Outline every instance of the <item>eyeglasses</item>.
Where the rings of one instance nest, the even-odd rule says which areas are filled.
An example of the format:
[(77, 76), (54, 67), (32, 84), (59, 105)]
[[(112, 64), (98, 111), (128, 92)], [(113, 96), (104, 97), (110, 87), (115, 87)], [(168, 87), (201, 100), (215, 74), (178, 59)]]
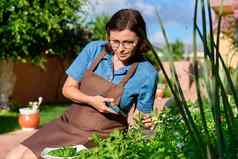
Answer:
[(135, 45), (136, 47), (137, 41), (138, 40), (132, 41), (124, 41), (120, 42), (119, 40), (109, 40), (109, 42), (112, 48), (117, 49), (120, 47), (121, 44), (123, 48), (126, 49), (132, 49)]

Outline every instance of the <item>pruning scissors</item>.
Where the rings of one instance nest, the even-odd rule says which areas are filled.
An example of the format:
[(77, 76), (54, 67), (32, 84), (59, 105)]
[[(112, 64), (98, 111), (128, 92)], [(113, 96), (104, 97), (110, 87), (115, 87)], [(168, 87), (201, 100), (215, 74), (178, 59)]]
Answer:
[(114, 105), (110, 102), (105, 102), (106, 106), (110, 108), (113, 113), (119, 113), (125, 117), (127, 117), (127, 115), (120, 109), (118, 105)]

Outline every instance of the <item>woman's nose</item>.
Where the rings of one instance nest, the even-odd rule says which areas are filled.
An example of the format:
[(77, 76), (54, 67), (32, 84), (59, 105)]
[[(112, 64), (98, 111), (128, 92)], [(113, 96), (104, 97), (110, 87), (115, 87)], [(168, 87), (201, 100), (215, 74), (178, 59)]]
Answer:
[(120, 44), (118, 48), (118, 51), (124, 51), (125, 49), (121, 43)]

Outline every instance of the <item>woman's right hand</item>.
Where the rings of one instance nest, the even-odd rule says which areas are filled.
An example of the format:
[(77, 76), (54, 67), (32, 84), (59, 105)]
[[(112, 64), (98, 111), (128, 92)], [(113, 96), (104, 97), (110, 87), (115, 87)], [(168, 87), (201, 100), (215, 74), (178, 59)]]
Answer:
[(114, 102), (114, 99), (112, 98), (106, 98), (99, 95), (95, 96), (91, 96), (90, 99), (90, 100), (88, 104), (92, 106), (98, 110), (98, 111), (103, 113), (110, 112), (111, 112), (110, 108), (107, 107), (105, 103), (108, 102)]
[(86, 103), (92, 106), (98, 110), (100, 112), (109, 112), (113, 113), (110, 108), (107, 107), (105, 103), (106, 102), (114, 102), (114, 99), (112, 98), (106, 98), (102, 96), (99, 95), (95, 96), (89, 96), (86, 94), (85, 94), (78, 89), (78, 81), (75, 80), (69, 76), (68, 77), (63, 87), (63, 95), (67, 98), (68, 98), (73, 101), (77, 103)]

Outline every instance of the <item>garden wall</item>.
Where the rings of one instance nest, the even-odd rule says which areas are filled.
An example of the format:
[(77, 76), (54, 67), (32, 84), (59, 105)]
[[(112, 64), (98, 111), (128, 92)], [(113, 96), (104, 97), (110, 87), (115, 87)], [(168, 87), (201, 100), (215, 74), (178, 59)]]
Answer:
[[(44, 103), (57, 103), (68, 102), (68, 100), (63, 97), (62, 92), (62, 87), (65, 80), (66, 79), (65, 70), (72, 62), (72, 58), (62, 59), (58, 57), (48, 57), (48, 61), (46, 65), (46, 71), (37, 66), (27, 63), (16, 63), (14, 70), (16, 74), (16, 84), (11, 99), (15, 102), (19, 103), (23, 105), (28, 103), (29, 100), (37, 100), (38, 97), (41, 96), (44, 98)], [(194, 85), (190, 88), (188, 83), (189, 79), (189, 69), (190, 61), (180, 61), (175, 63), (176, 68), (178, 75), (180, 81), (185, 94), (185, 97), (190, 100), (194, 100), (196, 98)], [(165, 65), (166, 72), (169, 72), (168, 62), (164, 62), (164, 67)]]
[(68, 101), (63, 97), (62, 93), (62, 87), (65, 80), (66, 79), (65, 70), (72, 61), (72, 58), (67, 58), (65, 59), (57, 57), (53, 56), (55, 57), (47, 57), (48, 60), (45, 66), (46, 66), (46, 70), (41, 69), (39, 66), (37, 66), (27, 63), (16, 63), (14, 69), (15, 74), (16, 72), (16, 83), (14, 91), (11, 98), (12, 101), (23, 105), (28, 103), (29, 100), (37, 100), (39, 96), (43, 96), (45, 104), (46, 103), (59, 103)]

